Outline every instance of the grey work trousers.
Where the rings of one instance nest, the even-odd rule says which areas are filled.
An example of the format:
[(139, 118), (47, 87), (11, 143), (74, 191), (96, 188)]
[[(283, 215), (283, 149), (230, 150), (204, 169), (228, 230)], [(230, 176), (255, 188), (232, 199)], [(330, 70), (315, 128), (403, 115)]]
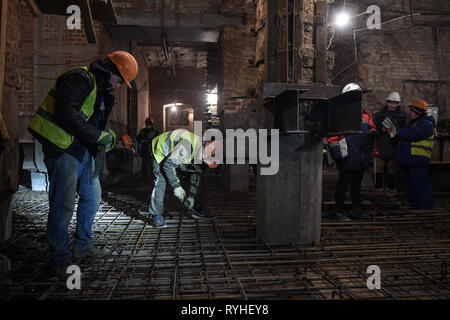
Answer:
[(166, 159), (159, 163), (153, 158), (153, 171), (155, 178), (155, 184), (151, 196), (149, 207), (149, 211), (151, 215), (159, 215), (163, 214), (164, 208), (164, 199), (167, 181), (173, 189), (182, 185), (178, 177), (176, 172), (177, 166), (190, 178), (190, 186), (188, 190), (188, 197), (190, 196), (194, 198), (194, 210), (201, 210), (203, 207), (203, 197), (201, 181), (202, 180), (201, 167), (197, 165), (184, 165), (178, 166), (171, 161), (170, 159)]

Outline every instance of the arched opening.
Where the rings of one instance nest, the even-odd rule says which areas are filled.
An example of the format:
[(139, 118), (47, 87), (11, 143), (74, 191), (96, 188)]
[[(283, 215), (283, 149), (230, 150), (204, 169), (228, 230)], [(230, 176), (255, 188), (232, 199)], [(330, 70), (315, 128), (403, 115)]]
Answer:
[(190, 105), (185, 104), (181, 103), (173, 103), (171, 104), (167, 104), (163, 106), (163, 131), (168, 131), (178, 129), (185, 129), (193, 132), (194, 114), (194, 108)]

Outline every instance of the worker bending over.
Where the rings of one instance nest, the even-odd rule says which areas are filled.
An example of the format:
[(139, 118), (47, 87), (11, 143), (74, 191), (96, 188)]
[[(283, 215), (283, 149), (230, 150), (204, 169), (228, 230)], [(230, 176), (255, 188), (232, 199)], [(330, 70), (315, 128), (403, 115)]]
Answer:
[[(222, 148), (221, 144), (216, 141), (210, 141), (203, 143), (201, 138), (188, 130), (182, 129), (175, 129), (177, 130), (165, 132), (153, 139), (152, 144), (153, 166), (153, 170), (155, 177), (155, 185), (151, 195), (149, 207), (149, 211), (152, 217), (152, 222), (156, 228), (165, 228), (167, 225), (162, 216), (164, 207), (164, 198), (167, 181), (172, 188), (174, 196), (178, 198), (186, 209), (190, 212), (193, 218), (200, 219), (210, 219), (214, 218), (203, 206), (202, 179), (202, 164), (194, 164), (194, 159), (200, 159), (212, 168), (217, 168), (219, 164), (210, 159), (215, 156), (216, 148)], [(190, 176), (190, 183), (189, 194), (187, 195), (178, 178), (176, 170), (178, 168)]]

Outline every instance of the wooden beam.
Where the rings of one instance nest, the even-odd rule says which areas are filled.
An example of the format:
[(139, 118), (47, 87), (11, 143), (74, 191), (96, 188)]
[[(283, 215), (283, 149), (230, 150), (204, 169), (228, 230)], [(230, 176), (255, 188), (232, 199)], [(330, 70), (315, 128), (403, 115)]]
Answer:
[[(191, 27), (212, 28), (221, 27), (224, 25), (242, 25), (245, 20), (243, 16), (218, 14), (211, 14), (209, 13), (200, 15), (198, 14), (184, 14), (164, 13), (164, 27)], [(118, 23), (122, 25), (129, 25), (151, 27), (161, 27), (161, 13), (153, 13), (145, 12), (139, 9), (128, 8), (126, 9), (122, 8), (122, 9), (117, 8), (116, 11)]]
[(34, 0), (26, 0), (26, 3), (32, 13), (34, 17), (37, 17), (40, 11)]
[(316, 47), (317, 51), (315, 65), (315, 71), (316, 75), (315, 80), (316, 83), (327, 83), (327, 25), (326, 21), (327, 5), (328, 7), (327, 1), (319, 0), (316, 4), (316, 14), (315, 18), (316, 30)]
[(267, 10), (266, 15), (267, 19), (266, 30), (266, 39), (265, 62), (265, 80), (268, 82), (278, 82), (278, 57), (277, 59), (278, 37), (277, 23), (278, 15), (278, 1), (267, 1)]
[(0, 43), (0, 132), (4, 140), (9, 140), (10, 138), (4, 119), (2, 114), (3, 108), (4, 96), (3, 98), (4, 90), (5, 71), (6, 53), (6, 35), (8, 12), (8, 0), (2, 0), (1, 9), (1, 20)]
[(82, 18), (85, 30), (85, 32), (88, 42), (94, 44), (96, 43), (96, 38), (93, 19), (92, 17), (92, 13), (89, 0), (83, 0), (80, 2), (81, 12)]

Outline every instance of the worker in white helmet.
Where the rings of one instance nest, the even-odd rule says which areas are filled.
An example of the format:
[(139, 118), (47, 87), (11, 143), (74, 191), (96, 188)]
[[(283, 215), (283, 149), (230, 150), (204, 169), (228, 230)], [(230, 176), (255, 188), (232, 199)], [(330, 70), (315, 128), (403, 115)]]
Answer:
[(391, 138), (384, 128), (382, 122), (387, 118), (391, 119), (398, 129), (405, 127), (407, 120), (407, 115), (400, 108), (401, 98), (399, 92), (391, 92), (386, 99), (386, 105), (374, 115), (374, 122), (377, 128), (376, 143), (376, 172), (374, 172), (375, 186), (378, 192), (382, 192), (386, 191), (390, 194), (395, 193), (397, 188), (397, 168), (395, 164), (395, 159), (397, 147), (397, 138)]
[[(368, 216), (361, 205), (361, 185), (365, 170), (369, 168), (373, 150), (373, 143), (375, 139), (375, 127), (370, 112), (362, 107), (361, 114), (362, 118), (361, 127), (361, 132), (357, 133), (338, 136), (332, 136), (326, 137), (331, 155), (336, 162), (339, 173), (339, 177), (335, 191), (335, 199), (336, 203), (335, 218), (341, 221), (350, 221), (353, 219), (366, 219)], [(343, 88), (342, 93), (357, 90), (362, 91), (359, 85), (355, 83), (349, 83)], [(349, 188), (352, 204), (350, 212), (347, 211), (344, 205), (346, 198), (346, 193)]]

